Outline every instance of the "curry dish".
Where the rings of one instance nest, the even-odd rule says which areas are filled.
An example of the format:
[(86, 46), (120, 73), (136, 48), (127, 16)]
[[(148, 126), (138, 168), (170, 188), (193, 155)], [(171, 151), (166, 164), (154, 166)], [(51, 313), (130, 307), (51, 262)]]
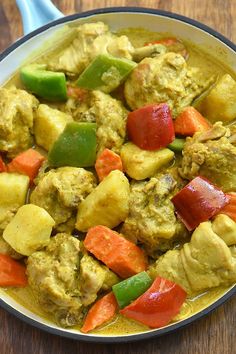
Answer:
[(161, 327), (188, 317), (211, 304), (236, 282), (236, 84), (233, 73), (200, 49), (171, 36), (139, 29), (125, 29), (113, 34), (105, 23), (98, 22), (83, 24), (73, 28), (73, 34), (65, 43), (22, 67), (0, 90), (0, 286), (11, 296), (28, 309), (62, 327), (73, 327), (85, 333), (123, 334), (139, 332)]

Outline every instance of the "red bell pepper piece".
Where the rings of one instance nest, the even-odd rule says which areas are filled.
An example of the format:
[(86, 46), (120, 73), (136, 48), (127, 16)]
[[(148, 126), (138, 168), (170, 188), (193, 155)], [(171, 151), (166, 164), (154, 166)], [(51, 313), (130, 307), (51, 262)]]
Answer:
[(129, 113), (127, 121), (127, 128), (129, 137), (136, 145), (142, 149), (149, 150), (156, 150), (165, 147), (173, 141), (175, 137), (173, 121), (169, 107), (166, 103), (156, 105), (156, 104), (146, 106)]
[(189, 183), (171, 199), (176, 209), (177, 215), (185, 225), (189, 231), (195, 229), (200, 223), (208, 220), (220, 211), (229, 201), (229, 197), (221, 190), (215, 186), (205, 178), (198, 176)]
[(1, 156), (0, 157), (0, 172), (6, 172), (7, 170), (6, 166)]
[(129, 305), (120, 311), (121, 314), (125, 316), (136, 320), (152, 328), (158, 328), (167, 325), (179, 312), (182, 305), (186, 298), (186, 294), (185, 290), (181, 288), (178, 284), (163, 278), (157, 277), (154, 281), (152, 285), (144, 294), (139, 297)]

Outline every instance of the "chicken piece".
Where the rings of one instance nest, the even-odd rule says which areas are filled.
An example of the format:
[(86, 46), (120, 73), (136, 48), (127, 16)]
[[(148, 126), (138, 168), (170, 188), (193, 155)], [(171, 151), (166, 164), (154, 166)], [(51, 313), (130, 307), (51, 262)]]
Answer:
[(199, 175), (204, 176), (219, 187), (225, 192), (236, 190), (236, 147), (230, 141), (230, 129), (223, 126), (221, 122), (216, 122), (210, 131), (204, 132), (196, 132), (192, 138), (187, 138), (183, 151), (183, 157), (182, 164), (179, 170), (180, 175), (184, 178), (190, 180)]
[(189, 243), (185, 243), (181, 250), (173, 250), (169, 251), (157, 260), (155, 265), (150, 267), (150, 275), (153, 277), (158, 275), (173, 281), (182, 286), (187, 292), (190, 295), (196, 294), (205, 290), (222, 285), (225, 286), (232, 284), (236, 281), (236, 256), (233, 248), (229, 248), (222, 238), (222, 233), (218, 235), (213, 231), (211, 222), (207, 221), (208, 222), (201, 223), (195, 230)]
[(92, 173), (82, 168), (68, 167), (62, 167), (60, 168), (51, 170), (46, 173), (41, 175), (39, 179), (36, 181), (37, 185), (30, 197), (30, 202), (43, 208), (50, 214), (55, 221), (55, 228), (59, 231), (65, 231), (70, 232), (74, 228), (76, 212), (79, 205), (85, 198), (95, 187), (95, 178)]
[(85, 254), (82, 258), (80, 264), (81, 293), (81, 301), (84, 306), (88, 305), (95, 301), (97, 297), (97, 293), (101, 290), (109, 290), (115, 283), (119, 282), (119, 278), (111, 271), (105, 266), (100, 264), (99, 262), (89, 255)]
[(174, 116), (181, 112), (184, 107), (191, 105), (192, 101), (205, 90), (208, 88), (214, 79), (213, 77), (209, 78), (204, 77), (198, 68), (192, 67), (188, 67), (183, 57), (180, 54), (169, 52), (153, 58), (146, 58), (140, 62), (138, 66), (134, 69), (128, 78), (125, 83), (125, 97), (128, 104), (131, 109), (134, 110), (149, 104), (166, 102), (170, 107)]
[(66, 109), (66, 112), (70, 113), (76, 121), (80, 121), (97, 122), (97, 151), (98, 155), (106, 148), (110, 149), (119, 154), (119, 152), (126, 136), (126, 120), (128, 113), (122, 103), (109, 95), (99, 91), (92, 91), (86, 95), (85, 99), (82, 104), (74, 102), (74, 106), (72, 106), (71, 99)]
[(130, 236), (135, 237), (146, 246), (149, 253), (158, 250), (165, 250), (170, 248), (173, 241), (178, 237), (185, 237), (186, 233), (183, 226), (181, 233), (178, 225), (180, 222), (175, 218), (174, 207), (170, 199), (176, 191), (176, 182), (172, 175), (168, 173), (165, 174), (161, 174), (156, 177), (151, 178), (149, 181), (135, 182), (131, 183), (131, 192), (129, 204), (129, 214), (124, 223), (122, 229), (122, 233), (129, 238)]
[(27, 149), (33, 145), (33, 138), (31, 134), (33, 127), (33, 122), (36, 109), (38, 105), (38, 100), (32, 95), (23, 90), (17, 89), (13, 87), (9, 89), (5, 88), (0, 88), (0, 150), (7, 152), (7, 156), (11, 158), (15, 157), (19, 153)]
[(98, 54), (106, 54), (108, 53), (117, 57), (121, 57), (129, 59), (133, 58), (130, 53), (134, 49), (126, 36), (117, 37), (110, 32), (108, 26), (101, 22), (97, 22), (95, 23), (88, 23), (80, 25), (76, 30), (76, 36), (70, 45), (57, 54), (49, 63), (49, 70), (62, 71), (71, 76), (78, 76)]
[(55, 316), (55, 319), (58, 324), (64, 327), (71, 326), (80, 323), (83, 315), (82, 312), (83, 307), (81, 302), (80, 293), (80, 278), (78, 278), (80, 254), (80, 241), (72, 236), (65, 234), (58, 234), (52, 238), (49, 244), (45, 250), (33, 253), (27, 260), (27, 272), (29, 284), (33, 291), (39, 303), (45, 311)]

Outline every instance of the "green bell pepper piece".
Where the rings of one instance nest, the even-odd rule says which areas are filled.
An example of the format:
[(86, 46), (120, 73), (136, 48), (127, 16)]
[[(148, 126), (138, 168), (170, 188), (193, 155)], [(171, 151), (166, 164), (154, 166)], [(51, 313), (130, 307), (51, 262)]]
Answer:
[(89, 167), (95, 165), (96, 155), (96, 123), (85, 123), (71, 122), (66, 125), (64, 131), (60, 135), (53, 145), (49, 152), (48, 159), (50, 166), (57, 167), (63, 166), (84, 167)]
[(107, 54), (102, 54), (97, 56), (83, 72), (80, 76), (77, 81), (77, 85), (82, 88), (94, 90), (96, 89), (108, 93), (112, 91), (119, 86), (126, 77), (137, 65), (135, 62), (124, 58), (117, 58)]
[(66, 82), (65, 74), (61, 72), (55, 72), (46, 70), (46, 64), (33, 64), (23, 67), (20, 71), (20, 76), (21, 80), (26, 88), (26, 89), (30, 91), (38, 96), (51, 101), (62, 101), (67, 99), (67, 95)]
[(149, 276), (145, 271), (142, 272), (137, 274), (118, 283), (112, 286), (113, 291), (120, 308), (122, 308), (126, 306), (145, 292), (150, 286), (152, 282), (152, 280)]
[(168, 148), (175, 152), (181, 152), (183, 149), (185, 143), (185, 139), (179, 138), (175, 138), (175, 139), (172, 143), (168, 145)]

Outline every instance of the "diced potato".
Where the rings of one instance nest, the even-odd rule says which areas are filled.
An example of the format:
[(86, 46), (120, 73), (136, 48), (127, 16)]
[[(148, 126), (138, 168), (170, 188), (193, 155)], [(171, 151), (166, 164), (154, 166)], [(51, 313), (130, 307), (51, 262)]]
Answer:
[(236, 223), (228, 216), (224, 214), (218, 214), (215, 218), (212, 223), (212, 230), (225, 241), (225, 243), (229, 246), (236, 244)]
[(3, 237), (6, 242), (17, 252), (25, 256), (29, 256), (36, 251), (48, 245), (52, 229), (55, 223), (51, 216), (47, 212), (46, 210), (42, 208), (32, 204), (26, 204), (19, 208), (15, 216), (7, 226), (3, 233)]
[(37, 144), (42, 147), (46, 150), (49, 151), (49, 150), (53, 144), (57, 139), (64, 129), (67, 123), (73, 120), (71, 116), (56, 109), (53, 109), (48, 106), (44, 104), (40, 104), (37, 111), (34, 124), (34, 132)]
[(97, 225), (103, 225), (112, 228), (120, 224), (127, 217), (128, 213), (129, 192), (130, 192), (129, 184), (128, 180), (122, 172), (118, 170), (114, 170), (93, 190), (79, 206), (77, 217), (76, 228), (81, 231), (86, 231), (90, 228)]
[(133, 143), (130, 142), (122, 146), (121, 153), (121, 157), (124, 170), (130, 177), (136, 180), (142, 180), (154, 176), (154, 174), (164, 166), (170, 162), (174, 157), (174, 152), (168, 149), (167, 148), (155, 151), (149, 151), (141, 149)]
[(4, 229), (13, 216), (17, 209), (22, 206), (25, 202), (28, 190), (29, 184), (29, 178), (28, 176), (15, 173), (10, 173), (2, 172), (0, 175), (0, 229)]
[(235, 119), (236, 117), (236, 81), (228, 74), (226, 74), (221, 77), (217, 83), (210, 91), (208, 95), (204, 98), (199, 107), (202, 114), (212, 122), (221, 121), (227, 123)]

